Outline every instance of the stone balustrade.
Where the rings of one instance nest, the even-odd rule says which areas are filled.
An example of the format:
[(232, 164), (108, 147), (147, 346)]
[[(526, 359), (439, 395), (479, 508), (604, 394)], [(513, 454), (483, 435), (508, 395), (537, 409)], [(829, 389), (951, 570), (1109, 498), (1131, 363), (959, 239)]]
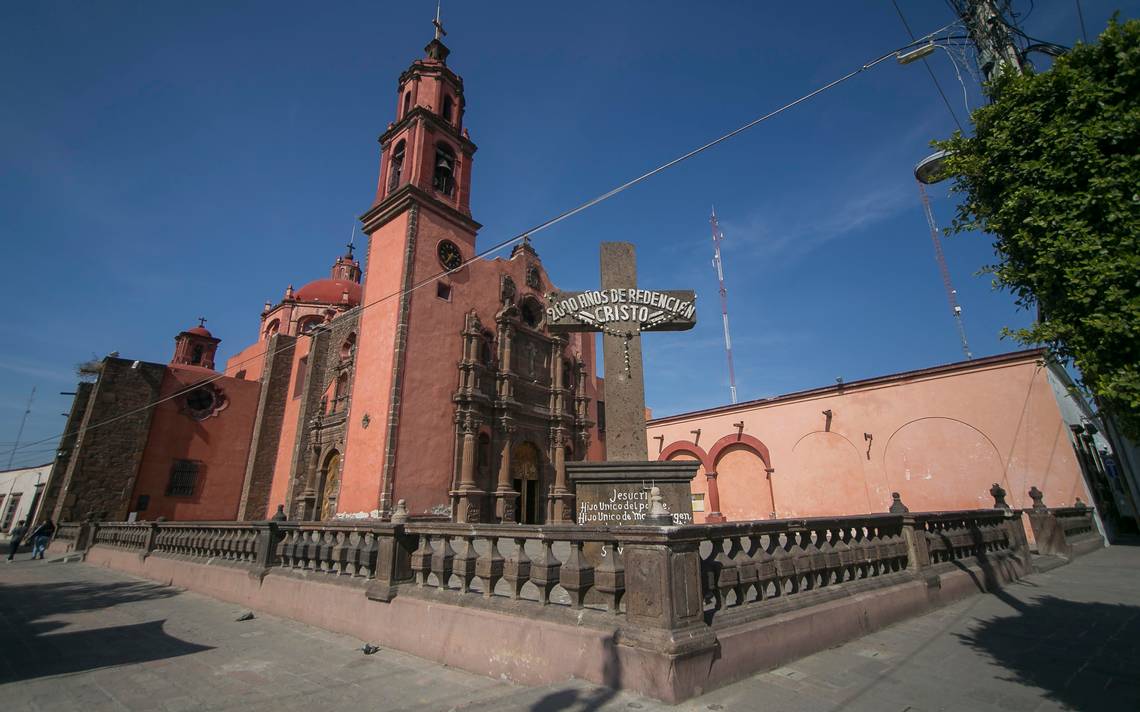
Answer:
[[(340, 522), (92, 523), (95, 544), (173, 558), (241, 566), (263, 575), (274, 573), (362, 586), (370, 599), (385, 601), (404, 595), (440, 603), (517, 613), (526, 609), (574, 622), (585, 620), (687, 640), (699, 639), (697, 633), (823, 603), (836, 597), (908, 583), (941, 566), (994, 564), (1027, 553), (1019, 513), (1002, 510), (969, 511), (756, 521), (679, 527), (610, 527), (461, 524), (433, 521), (385, 522)], [(1080, 517), (1064, 515), (1077, 529)]]
[(78, 523), (62, 523), (56, 529), (54, 539), (63, 542), (67, 542), (73, 545), (79, 540), (81, 528), (82, 525)]
[(930, 564), (948, 563), (962, 560), (973, 561), (990, 558), (1012, 550), (1018, 543), (1012, 535), (1007, 510), (995, 509), (923, 513), (914, 514), (915, 527), (923, 533)]
[(1098, 530), (1094, 514), (1095, 510), (1089, 506), (1049, 508), (1042, 505), (1027, 511), (1038, 553), (1047, 556), (1059, 556), (1067, 559), (1101, 548), (1104, 543)]
[(94, 533), (93, 540), (94, 544), (134, 550), (142, 550), (146, 548), (149, 529), (144, 525), (128, 523), (100, 523)]

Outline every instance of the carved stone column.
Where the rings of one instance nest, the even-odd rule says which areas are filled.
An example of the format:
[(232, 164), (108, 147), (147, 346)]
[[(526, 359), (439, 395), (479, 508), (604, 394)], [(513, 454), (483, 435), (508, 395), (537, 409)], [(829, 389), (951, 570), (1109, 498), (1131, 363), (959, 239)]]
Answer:
[(551, 438), (553, 446), (553, 459), (555, 474), (555, 479), (551, 494), (552, 505), (551, 510), (551, 519), (555, 522), (574, 522), (574, 494), (567, 486), (565, 463), (566, 434), (564, 428), (558, 427), (552, 430)]
[(480, 522), (482, 515), (480, 506), (485, 493), (479, 490), (474, 479), (477, 431), (480, 424), (478, 418), (468, 412), (461, 422), (462, 440), (459, 488), (451, 494), (456, 501), (456, 521), (463, 523)]
[(505, 417), (500, 424), (500, 431), (502, 435), (502, 442), (497, 486), (494, 495), (496, 503), (496, 515), (502, 523), (512, 523), (517, 521), (516, 510), (519, 493), (513, 489), (511, 482), (511, 464), (512, 434), (516, 428)]

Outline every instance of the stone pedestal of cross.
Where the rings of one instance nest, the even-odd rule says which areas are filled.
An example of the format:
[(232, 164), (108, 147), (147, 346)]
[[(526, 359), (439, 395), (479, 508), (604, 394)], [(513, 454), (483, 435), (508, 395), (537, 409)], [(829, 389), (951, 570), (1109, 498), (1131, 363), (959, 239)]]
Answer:
[(566, 508), (575, 497), (579, 523), (616, 524), (639, 524), (649, 510), (649, 486), (656, 483), (677, 524), (692, 522), (690, 482), (698, 467), (697, 463), (647, 461), (646, 419), (641, 341), (642, 331), (690, 330), (695, 324), (695, 296), (692, 290), (656, 291), (637, 287), (635, 248), (631, 243), (601, 243), (601, 289), (581, 292), (555, 292), (548, 294), (547, 325), (552, 332), (597, 331), (602, 332), (605, 373), (606, 463), (567, 463), (564, 468), (576, 491), (570, 496), (564, 477), (558, 477), (553, 494), (565, 520)]

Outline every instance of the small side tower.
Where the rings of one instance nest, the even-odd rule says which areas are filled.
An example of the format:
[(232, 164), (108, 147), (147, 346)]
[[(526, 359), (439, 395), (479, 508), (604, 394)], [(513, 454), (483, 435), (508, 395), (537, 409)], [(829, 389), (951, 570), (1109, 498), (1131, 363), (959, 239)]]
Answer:
[(214, 338), (210, 332), (203, 326), (207, 320), (203, 317), (199, 317), (199, 325), (181, 332), (175, 337), (175, 349), (171, 364), (178, 365), (196, 366), (212, 370), (215, 366), (215, 355), (220, 339)]

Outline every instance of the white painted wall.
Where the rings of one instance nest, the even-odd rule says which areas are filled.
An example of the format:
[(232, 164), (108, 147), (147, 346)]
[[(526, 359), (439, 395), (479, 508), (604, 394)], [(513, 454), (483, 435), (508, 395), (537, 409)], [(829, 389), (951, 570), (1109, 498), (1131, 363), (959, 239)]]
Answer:
[[(0, 537), (7, 542), (9, 530), (15, 527), (17, 522), (22, 519), (29, 519), (37, 490), (36, 484), (46, 484), (51, 470), (51, 462), (40, 466), (0, 471)], [(9, 523), (8, 516), (11, 503), (17, 494), (19, 499)]]

